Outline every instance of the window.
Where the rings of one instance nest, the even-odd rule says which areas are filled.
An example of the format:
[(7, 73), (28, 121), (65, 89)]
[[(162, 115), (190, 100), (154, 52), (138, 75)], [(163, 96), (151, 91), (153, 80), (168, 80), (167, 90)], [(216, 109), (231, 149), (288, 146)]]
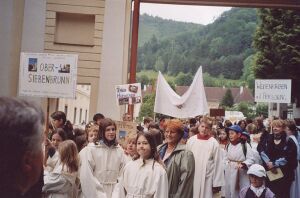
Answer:
[(88, 110), (85, 110), (85, 122), (87, 122), (87, 118)]
[(95, 19), (95, 15), (82, 14), (70, 13), (63, 13), (57, 12), (56, 15), (56, 22), (55, 39), (55, 43), (81, 45), (94, 46), (94, 35)]
[(65, 105), (64, 110), (64, 112), (67, 118), (68, 111), (68, 107), (69, 106)]
[(74, 113), (73, 124), (77, 123), (76, 122), (76, 118), (77, 110), (76, 106), (74, 109)]
[(81, 125), (82, 121), (82, 108), (80, 108), (79, 122)]

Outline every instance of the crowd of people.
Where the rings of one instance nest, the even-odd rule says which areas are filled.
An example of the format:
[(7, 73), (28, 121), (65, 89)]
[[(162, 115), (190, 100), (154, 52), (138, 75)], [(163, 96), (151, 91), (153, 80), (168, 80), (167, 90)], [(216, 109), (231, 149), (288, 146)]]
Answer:
[[(117, 139), (117, 127), (115, 122), (99, 113), (86, 125), (85, 129), (73, 129), (71, 122), (67, 120), (64, 112), (59, 111), (52, 113), (47, 133), (43, 133), (44, 117), (40, 108), (24, 100), (0, 97), (0, 160), (0, 196), (11, 198), (19, 197), (88, 198), (189, 198), (210, 198), (214, 197), (239, 198), (263, 197), (294, 198), (300, 197), (300, 150), (299, 143), (300, 135), (294, 120), (266, 119), (259, 117), (253, 120), (249, 119), (234, 122), (205, 116), (184, 120), (162, 117), (156, 122), (151, 118), (145, 118), (142, 124), (138, 126), (135, 134), (131, 134), (125, 138), (125, 143), (120, 144)], [(126, 121), (131, 121), (130, 116), (124, 117)]]

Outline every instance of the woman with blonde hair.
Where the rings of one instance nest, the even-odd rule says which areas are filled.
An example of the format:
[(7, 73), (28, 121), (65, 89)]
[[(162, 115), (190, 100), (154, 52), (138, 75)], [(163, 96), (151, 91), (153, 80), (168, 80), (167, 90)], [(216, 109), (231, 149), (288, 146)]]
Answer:
[(76, 198), (78, 194), (77, 190), (78, 188), (78, 183), (77, 176), (79, 164), (79, 158), (76, 144), (71, 140), (66, 140), (60, 144), (58, 148), (58, 152), (60, 157), (59, 163), (51, 173), (45, 171), (44, 180), (43, 192), (46, 198)]
[(290, 188), (295, 176), (295, 170), (297, 166), (297, 147), (294, 142), (291, 138), (287, 138), (287, 135), (285, 131), (286, 127), (284, 120), (279, 119), (272, 122), (273, 133), (268, 135), (268, 137), (264, 144), (258, 150), (258, 151), (262, 159), (264, 168), (269, 171), (275, 174), (282, 172), (283, 174), (281, 178), (274, 180), (270, 180), (268, 177), (265, 184), (271, 189), (271, 191), (275, 193), (276, 197), (281, 198), (289, 198)]

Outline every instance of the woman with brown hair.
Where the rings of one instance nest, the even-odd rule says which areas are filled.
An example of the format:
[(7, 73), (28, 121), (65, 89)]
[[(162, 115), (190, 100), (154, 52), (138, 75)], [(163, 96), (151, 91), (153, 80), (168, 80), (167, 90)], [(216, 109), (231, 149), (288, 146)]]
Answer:
[(165, 124), (166, 128), (165, 133), (165, 143), (159, 146), (158, 149), (159, 154), (165, 165), (167, 169), (168, 178), (169, 182), (169, 198), (176, 197), (182, 197), (189, 198), (193, 197), (193, 185), (195, 166), (194, 157), (191, 151), (185, 150), (186, 146), (179, 143), (184, 134), (184, 127), (182, 121), (175, 119), (167, 120)]

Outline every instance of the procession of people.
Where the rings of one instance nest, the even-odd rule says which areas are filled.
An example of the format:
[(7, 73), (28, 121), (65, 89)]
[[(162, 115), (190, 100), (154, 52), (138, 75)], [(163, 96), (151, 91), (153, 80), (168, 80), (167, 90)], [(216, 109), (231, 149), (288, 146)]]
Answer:
[(85, 129), (74, 129), (71, 122), (67, 120), (64, 112), (59, 111), (51, 113), (48, 133), (43, 133), (44, 118), (41, 108), (20, 99), (0, 97), (0, 146), (1, 150), (0, 159), (0, 197), (20, 197), (75, 198), (79, 197), (88, 198), (204, 198), (222, 197), (231, 198), (273, 197), (282, 198), (300, 198), (300, 150), (299, 143), (300, 135), (294, 120), (274, 118), (265, 123), (263, 117), (232, 122), (228, 120), (206, 116), (200, 116), (188, 119), (181, 119), (162, 116), (157, 122), (151, 118), (145, 118), (142, 124), (138, 125), (136, 132), (126, 137), (124, 142), (118, 142), (116, 122), (99, 113), (86, 125)]

